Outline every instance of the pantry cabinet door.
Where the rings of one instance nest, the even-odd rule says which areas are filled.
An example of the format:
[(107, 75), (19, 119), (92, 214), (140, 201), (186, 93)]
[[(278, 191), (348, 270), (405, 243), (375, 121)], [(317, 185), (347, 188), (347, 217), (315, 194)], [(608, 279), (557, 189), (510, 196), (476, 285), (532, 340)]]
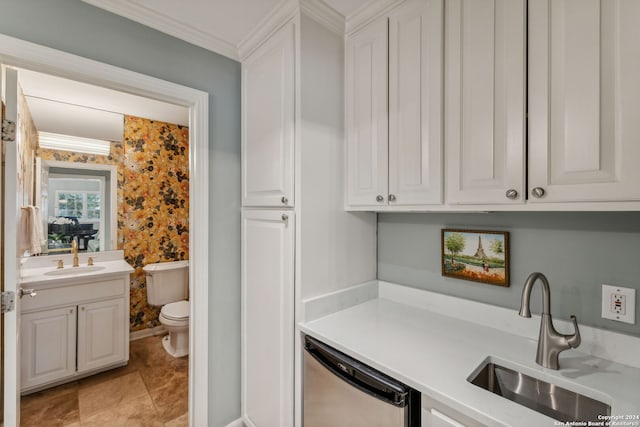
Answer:
[(389, 20), (389, 205), (422, 205), (442, 203), (442, 148), (443, 70), (443, 0), (411, 0), (404, 4), (390, 15)]
[(288, 23), (242, 62), (242, 206), (294, 206), (294, 165), (295, 113), (295, 44), (294, 23)]
[(524, 0), (448, 0), (445, 14), (445, 121), (446, 199), (449, 204), (522, 204), (525, 199), (525, 85), (526, 9)]
[(346, 87), (347, 155), (347, 206), (374, 206), (387, 204), (388, 186), (388, 99), (387, 43), (388, 23), (385, 17), (346, 39)]
[(529, 201), (533, 203), (596, 201), (627, 201), (640, 200), (640, 87), (640, 44), (638, 40), (638, 23), (640, 19), (640, 2), (619, 0), (530, 0), (529, 85), (529, 114), (530, 128), (529, 151)]
[(294, 356), (294, 211), (244, 211), (242, 215), (241, 284), (242, 317), (241, 384), (243, 422), (247, 427), (293, 426), (294, 374), (293, 362)]

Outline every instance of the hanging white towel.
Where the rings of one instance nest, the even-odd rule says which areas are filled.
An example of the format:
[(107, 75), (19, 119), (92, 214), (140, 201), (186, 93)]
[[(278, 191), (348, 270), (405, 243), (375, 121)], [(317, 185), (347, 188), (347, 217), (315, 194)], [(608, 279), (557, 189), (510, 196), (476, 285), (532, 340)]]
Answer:
[(43, 226), (39, 208), (36, 206), (26, 206), (21, 209), (21, 220), (19, 238), (20, 244), (19, 244), (21, 252), (28, 251), (32, 255), (37, 255), (42, 253), (42, 246), (45, 242)]

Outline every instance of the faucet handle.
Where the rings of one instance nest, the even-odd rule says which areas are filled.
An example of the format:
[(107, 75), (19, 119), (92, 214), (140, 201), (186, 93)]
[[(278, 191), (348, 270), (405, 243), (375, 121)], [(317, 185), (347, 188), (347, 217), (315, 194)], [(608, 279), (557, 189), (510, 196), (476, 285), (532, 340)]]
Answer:
[(581, 338), (578, 325), (576, 316), (574, 315), (570, 315), (571, 319), (573, 323), (575, 331), (573, 335), (565, 335), (568, 344), (570, 348), (576, 348), (580, 345), (581, 341)]
[(59, 259), (57, 260), (52, 261), (56, 263), (57, 263), (57, 269), (61, 269), (64, 268), (64, 263), (63, 259)]

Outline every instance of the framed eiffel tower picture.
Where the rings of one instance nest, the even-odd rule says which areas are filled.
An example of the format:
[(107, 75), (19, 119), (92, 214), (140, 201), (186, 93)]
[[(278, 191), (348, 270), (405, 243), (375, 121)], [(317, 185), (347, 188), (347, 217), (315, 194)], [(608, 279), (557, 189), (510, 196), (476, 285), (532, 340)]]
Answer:
[(509, 286), (509, 233), (504, 231), (441, 229), (441, 263), (443, 276), (507, 287)]

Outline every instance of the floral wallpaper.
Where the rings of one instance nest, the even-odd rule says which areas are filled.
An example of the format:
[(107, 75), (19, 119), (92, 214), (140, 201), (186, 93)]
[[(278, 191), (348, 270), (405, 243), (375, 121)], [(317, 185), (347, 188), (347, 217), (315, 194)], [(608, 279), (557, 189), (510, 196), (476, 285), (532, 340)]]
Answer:
[(151, 263), (184, 260), (189, 259), (189, 173), (188, 150), (188, 128), (181, 126), (125, 115), (124, 148), (124, 215), (123, 219), (125, 260), (135, 268), (131, 282), (131, 330), (134, 331), (159, 325), (158, 318), (160, 307), (147, 306), (146, 293), (146, 279), (142, 267)]
[(126, 261), (136, 269), (131, 275), (130, 296), (130, 330), (135, 331), (158, 326), (159, 307), (148, 306), (146, 296), (146, 279), (142, 267), (151, 263), (189, 259), (189, 191), (188, 128), (182, 126), (130, 116), (124, 116), (124, 142), (111, 144), (111, 153), (107, 156), (39, 149), (38, 153), (43, 159), (98, 164), (110, 164), (118, 166), (117, 214), (118, 218), (118, 249), (123, 249)]

